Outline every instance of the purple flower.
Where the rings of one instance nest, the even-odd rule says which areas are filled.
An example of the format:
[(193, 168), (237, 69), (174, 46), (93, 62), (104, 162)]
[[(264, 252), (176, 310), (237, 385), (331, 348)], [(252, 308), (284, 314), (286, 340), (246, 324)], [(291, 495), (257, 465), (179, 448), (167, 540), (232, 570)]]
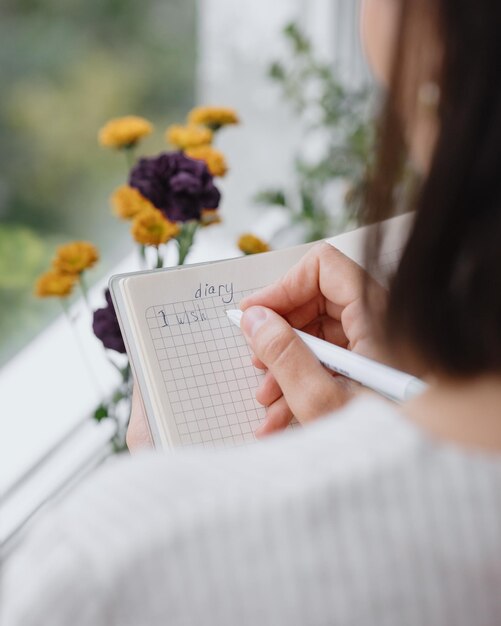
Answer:
[(93, 317), (93, 331), (96, 337), (101, 340), (105, 348), (111, 349), (121, 353), (126, 353), (125, 346), (111, 297), (109, 290), (107, 288), (105, 295), (107, 303), (106, 307), (95, 311)]
[(156, 157), (140, 159), (136, 166), (131, 171), (129, 181), (130, 186), (136, 188), (155, 206), (162, 211), (166, 218), (172, 221), (184, 222), (190, 220), (199, 220), (202, 209), (216, 209), (219, 205), (221, 195), (218, 189), (213, 185), (213, 178), (204, 161), (191, 159), (179, 152), (173, 153), (163, 153)]

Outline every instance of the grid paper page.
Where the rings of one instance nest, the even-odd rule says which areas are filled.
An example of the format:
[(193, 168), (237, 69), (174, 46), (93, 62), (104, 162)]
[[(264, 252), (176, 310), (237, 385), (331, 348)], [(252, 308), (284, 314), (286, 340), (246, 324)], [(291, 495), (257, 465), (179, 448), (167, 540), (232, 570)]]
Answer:
[(232, 294), (232, 302), (227, 294), (150, 307), (146, 313), (147, 322), (180, 439), (181, 445), (201, 445), (207, 447), (214, 447), (222, 445), (238, 445), (255, 439), (253, 434), (265, 417), (265, 410), (255, 399), (255, 391), (264, 375), (252, 365), (248, 346), (240, 330), (229, 321), (225, 313), (228, 308), (236, 308), (236, 303), (255, 289)]

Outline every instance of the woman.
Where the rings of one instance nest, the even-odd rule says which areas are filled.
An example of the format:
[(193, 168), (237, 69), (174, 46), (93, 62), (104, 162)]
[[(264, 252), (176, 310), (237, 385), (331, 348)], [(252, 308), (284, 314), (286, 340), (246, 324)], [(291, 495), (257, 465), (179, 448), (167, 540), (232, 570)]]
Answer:
[[(416, 209), (415, 223), (388, 295), (357, 266), (324, 244), (316, 248), (279, 283), (245, 300), (242, 327), (255, 355), (255, 365), (268, 371), (257, 397), (269, 409), (260, 436), (285, 428), (294, 414), (303, 424), (331, 412), (304, 429), (268, 438), (250, 449), (206, 454), (197, 451), (173, 456), (142, 454), (97, 473), (53, 514), (20, 551), (7, 574), (7, 624), (288, 624), (491, 625), (501, 623), (501, 239), (501, 37), (501, 5), (495, 0), (365, 0), (362, 28), (368, 56), (379, 79), (387, 86), (388, 100), (382, 119), (378, 161), (368, 200), (368, 220), (381, 219), (394, 211), (398, 177), (407, 154), (422, 177), (411, 206)], [(299, 326), (335, 342), (428, 378), (430, 390), (400, 408), (367, 392), (360, 394), (328, 374), (291, 331)], [(137, 407), (128, 440), (133, 449), (148, 442), (142, 417)], [(378, 236), (368, 242), (368, 267), (377, 267)], [(31, 602), (14, 599), (22, 587)]]

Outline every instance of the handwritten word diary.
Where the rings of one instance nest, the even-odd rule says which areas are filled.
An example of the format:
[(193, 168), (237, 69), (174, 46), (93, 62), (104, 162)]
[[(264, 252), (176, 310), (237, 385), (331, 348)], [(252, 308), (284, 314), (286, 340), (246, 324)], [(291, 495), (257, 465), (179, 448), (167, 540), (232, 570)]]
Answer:
[(198, 299), (215, 296), (222, 299), (221, 300), (223, 304), (229, 304), (233, 302), (234, 294), (234, 286), (232, 282), (220, 284), (200, 283), (196, 289), (193, 298)]

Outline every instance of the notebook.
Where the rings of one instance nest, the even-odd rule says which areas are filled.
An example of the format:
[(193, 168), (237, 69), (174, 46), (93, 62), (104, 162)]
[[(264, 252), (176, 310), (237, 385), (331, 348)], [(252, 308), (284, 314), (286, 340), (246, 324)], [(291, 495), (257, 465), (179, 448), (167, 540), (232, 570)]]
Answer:
[[(307, 244), (286, 249), (211, 263), (116, 275), (110, 279), (110, 288), (133, 372), (140, 390), (152, 438), (156, 447), (194, 446), (213, 447), (246, 444), (254, 440), (254, 432), (264, 418), (265, 410), (255, 399), (255, 392), (264, 374), (252, 366), (249, 349), (240, 331), (227, 319), (226, 310), (237, 308), (243, 297), (277, 280), (315, 244)], [(385, 222), (380, 281), (397, 264), (411, 218), (406, 215), (393, 218)], [(366, 227), (326, 240), (358, 263), (362, 262)]]

